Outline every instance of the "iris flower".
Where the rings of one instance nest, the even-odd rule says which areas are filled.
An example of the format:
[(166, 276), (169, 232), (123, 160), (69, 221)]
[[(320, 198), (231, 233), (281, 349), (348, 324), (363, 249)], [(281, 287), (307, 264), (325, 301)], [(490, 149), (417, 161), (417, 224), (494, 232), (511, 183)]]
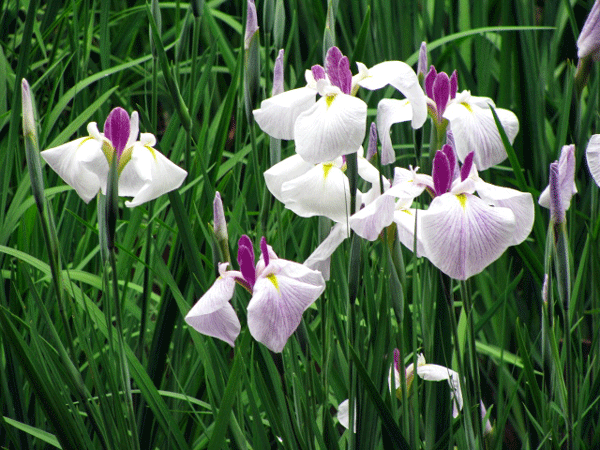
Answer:
[(588, 145), (586, 149), (586, 156), (588, 167), (593, 178), (597, 185), (600, 186), (600, 134), (596, 134), (591, 137), (589, 141)]
[[(558, 191), (560, 198), (558, 211), (553, 211), (556, 216), (557, 222), (562, 222), (568, 209), (569, 209), (572, 197), (577, 191), (574, 179), (575, 175), (575, 145), (564, 145), (557, 165), (558, 171)], [(540, 195), (539, 202), (540, 206), (551, 209), (551, 190), (549, 185)], [(590, 161), (588, 152), (588, 163)], [(591, 149), (588, 144), (588, 151)]]
[(263, 236), (260, 244), (261, 256), (256, 264), (252, 244), (248, 236), (243, 235), (238, 242), (238, 261), (240, 271), (226, 270), (228, 263), (219, 264), (220, 276), (206, 293), (198, 300), (185, 317), (186, 322), (200, 333), (220, 339), (232, 346), (240, 331), (240, 323), (234, 310), (229, 302), (233, 296), (236, 282), (252, 293), (247, 312), (248, 327), (253, 337), (274, 352), (281, 352), (289, 338), (299, 325), (303, 312), (324, 292), (325, 282), (320, 272), (312, 270), (301, 264), (278, 258)]
[(156, 139), (151, 133), (141, 133), (138, 141), (139, 127), (139, 114), (134, 111), (130, 117), (123, 108), (117, 107), (111, 111), (104, 124), (104, 133), (100, 133), (95, 122), (89, 123), (87, 127), (89, 135), (41, 152), (41, 156), (66, 183), (75, 189), (79, 196), (87, 203), (101, 191), (106, 194), (109, 164), (116, 156), (118, 163), (118, 192), (120, 196), (133, 197), (132, 201), (126, 201), (125, 206), (134, 207), (180, 187), (188, 173), (169, 160), (161, 153), (155, 149)]

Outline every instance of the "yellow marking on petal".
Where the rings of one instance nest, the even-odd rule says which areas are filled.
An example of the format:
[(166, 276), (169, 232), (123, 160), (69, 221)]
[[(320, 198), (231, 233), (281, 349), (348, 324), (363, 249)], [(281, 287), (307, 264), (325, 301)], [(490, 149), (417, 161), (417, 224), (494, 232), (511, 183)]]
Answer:
[(144, 145), (144, 147), (148, 150), (149, 150), (153, 157), (155, 161), (157, 160), (156, 153), (155, 149), (147, 145)]
[(461, 106), (462, 104), (468, 111), (472, 113), (473, 111), (471, 107), (468, 103), (464, 102), (461, 102)]
[(322, 164), (323, 168), (323, 179), (326, 180), (329, 173), (333, 166), (333, 163), (324, 163)]
[(408, 209), (404, 209), (400, 210), (400, 211), (405, 213), (411, 216), (413, 215), (411, 211)]
[(119, 160), (117, 169), (119, 175), (121, 174), (127, 163), (131, 160), (133, 147), (129, 147), (123, 151)]
[(269, 279), (275, 287), (278, 292), (279, 292), (279, 288), (278, 281), (275, 275), (276, 274), (269, 274), (267, 277), (267, 279)]
[(336, 94), (329, 94), (325, 96), (325, 99), (327, 104), (327, 108), (329, 108), (333, 102), (336, 96)]
[(111, 143), (107, 140), (105, 138), (102, 143), (102, 151), (104, 154), (110, 166), (111, 162), (112, 164), (112, 159), (115, 152), (114, 148)]
[(466, 206), (467, 198), (465, 194), (458, 194), (456, 196), (460, 203), (463, 209), (466, 209)]

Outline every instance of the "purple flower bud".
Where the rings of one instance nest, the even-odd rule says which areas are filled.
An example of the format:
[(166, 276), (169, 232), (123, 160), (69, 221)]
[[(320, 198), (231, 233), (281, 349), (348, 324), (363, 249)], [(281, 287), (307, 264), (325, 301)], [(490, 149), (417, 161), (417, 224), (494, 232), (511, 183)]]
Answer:
[(31, 94), (30, 87), (26, 79), (22, 78), (22, 100), (23, 122), (23, 131), (25, 136), (35, 136), (35, 119), (34, 114), (33, 103)]
[(322, 66), (318, 65), (315, 65), (311, 67), (311, 71), (315, 81), (326, 78), (325, 70)]
[(550, 174), (549, 178), (550, 196), (550, 214), (552, 223), (557, 224), (563, 223), (566, 219), (565, 211), (562, 204), (560, 183), (559, 174), (559, 165), (556, 161), (550, 164)]
[(418, 64), (417, 69), (417, 75), (422, 74), (425, 76), (425, 72), (427, 69), (427, 50), (426, 43), (423, 41), (421, 44), (419, 54)]
[(474, 151), (471, 151), (465, 158), (463, 165), (461, 169), (461, 181), (463, 181), (467, 179), (471, 171), (471, 169), (473, 165)]
[(442, 147), (441, 151), (445, 154), (448, 159), (449, 165), (450, 175), (451, 173), (450, 179), (450, 183), (453, 181), (454, 177), (454, 171), (456, 167), (457, 162), (456, 161), (456, 156), (454, 150), (452, 146), (448, 144), (444, 144)]
[(283, 64), (284, 50), (280, 49), (277, 57), (275, 63), (274, 70), (273, 85), (272, 92), (272, 96), (274, 96), (284, 92), (284, 73)]
[(349, 66), (349, 62), (348, 58), (344, 56), (338, 48), (334, 46), (329, 49), (326, 56), (325, 69), (332, 84), (340, 88), (341, 91), (346, 94), (351, 94), (352, 75)]
[(216, 192), (215, 197), (213, 204), (214, 231), (216, 236), (219, 241), (228, 240), (228, 235), (227, 226), (225, 218), (222, 200), (219, 192)]
[(549, 303), (548, 302), (548, 291), (549, 279), (548, 274), (545, 274), (544, 277), (542, 288), (542, 299), (545, 304)]
[(367, 160), (371, 160), (377, 152), (377, 127), (375, 123), (376, 122), (372, 122), (371, 127), (370, 125), (369, 141), (367, 153)]
[(577, 42), (578, 52), (578, 58), (581, 59), (591, 55), (594, 60), (596, 61), (600, 59), (600, 0), (596, 0), (587, 18), (581, 31)]
[(265, 265), (266, 268), (269, 264), (269, 255), (267, 243), (266, 238), (263, 236), (261, 239), (260, 246)]
[(129, 139), (130, 133), (130, 119), (128, 114), (122, 107), (115, 107), (109, 114), (104, 125), (104, 135), (112, 144), (118, 159), (120, 157)]
[(450, 78), (450, 99), (454, 99), (456, 96), (458, 89), (458, 85), (457, 72), (458, 71), (454, 70)]
[(437, 76), (433, 85), (433, 99), (435, 103), (437, 108), (438, 120), (441, 121), (442, 116), (444, 112), (450, 97), (450, 81), (448, 75), (444, 72), (440, 72)]
[(437, 151), (433, 161), (432, 174), (436, 197), (448, 192), (452, 182), (452, 178), (451, 174), (449, 161), (446, 155), (443, 151)]
[(258, 25), (256, 8), (254, 0), (247, 0), (247, 16), (245, 36), (245, 49), (248, 49), (250, 47), (250, 43), (253, 37), (258, 30), (259, 29)]
[(393, 353), (394, 359), (394, 366), (396, 370), (396, 371), (400, 372), (400, 353), (398, 349), (396, 348), (395, 348)]
[(437, 72), (433, 64), (430, 68), (430, 69), (425, 78), (425, 89), (427, 97), (428, 97), (433, 100), (434, 97), (433, 92), (433, 85), (437, 77)]
[(256, 280), (256, 272), (254, 264), (255, 259), (253, 247), (251, 240), (247, 235), (243, 235), (238, 242), (238, 254), (237, 258), (240, 269), (245, 281), (253, 288)]

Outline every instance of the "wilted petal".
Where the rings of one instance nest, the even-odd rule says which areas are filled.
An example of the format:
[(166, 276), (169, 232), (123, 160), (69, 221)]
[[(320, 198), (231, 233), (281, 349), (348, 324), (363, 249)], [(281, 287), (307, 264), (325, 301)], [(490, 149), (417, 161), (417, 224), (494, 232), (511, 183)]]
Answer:
[(266, 171), (264, 173), (265, 181), (268, 189), (276, 199), (283, 203), (283, 198), (281, 192), (283, 183), (294, 179), (304, 174), (316, 166), (305, 161), (300, 155), (295, 154), (276, 164)]
[(349, 221), (351, 229), (355, 231), (357, 235), (370, 241), (376, 240), (383, 229), (391, 224), (394, 218), (395, 200), (392, 196), (380, 196), (350, 217)]
[(303, 265), (293, 262), (280, 259), (271, 262), (260, 275), (254, 286), (253, 295), (248, 307), (248, 326), (253, 337), (274, 352), (281, 352), (289, 338), (299, 325), (303, 312), (321, 295), (325, 287), (325, 282), (321, 274)]
[(323, 241), (304, 262), (304, 265), (310, 269), (317, 270), (322, 273), (325, 280), (329, 280), (330, 274), (330, 258), (333, 253), (344, 240), (349, 237), (349, 229), (345, 222), (334, 224), (329, 234)]
[(600, 185), (600, 134), (596, 134), (591, 137), (586, 150), (586, 157), (588, 166), (591, 174), (594, 180), (599, 187)]
[(366, 77), (359, 82), (360, 86), (370, 90), (374, 90), (382, 88), (389, 84), (393, 86), (403, 94), (410, 103), (412, 108), (411, 125), (414, 129), (422, 127), (427, 117), (427, 110), (426, 97), (421, 87), (416, 74), (412, 68), (407, 64), (401, 61), (386, 61), (370, 68)]
[(513, 241), (516, 227), (514, 213), (507, 208), (489, 206), (482, 199), (470, 194), (461, 194), (457, 195), (448, 193), (435, 198), (427, 211), (420, 212), (421, 216), (419, 224), (425, 252), (428, 259), (443, 272), (452, 278), (464, 280), (480, 272), (503, 254)]
[(423, 379), (431, 381), (438, 381), (447, 380), (450, 387), (452, 400), (453, 400), (453, 417), (457, 417), (459, 410), (462, 410), (463, 404), (463, 400), (459, 377), (457, 372), (441, 365), (431, 364), (426, 364), (417, 367), (417, 374)]
[(185, 317), (186, 322), (196, 330), (202, 334), (218, 338), (226, 342), (233, 347), (236, 338), (240, 332), (240, 323), (234, 310), (229, 301), (233, 296), (235, 285), (235, 279), (231, 276), (225, 275), (218, 278), (208, 291), (198, 300)]
[(342, 155), (356, 152), (361, 145), (365, 135), (366, 127), (367, 104), (358, 98), (341, 93), (329, 94), (321, 98), (309, 109), (298, 116), (294, 126), (294, 136), (296, 147), (296, 152), (306, 160), (315, 164), (325, 161), (330, 161)]
[(148, 133), (142, 133), (141, 140), (134, 144), (131, 155), (131, 159), (125, 166), (119, 178), (119, 196), (135, 197), (130, 201), (125, 202), (126, 207), (134, 207), (154, 199), (180, 187), (188, 173), (172, 162), (161, 153), (151, 146), (155, 141), (154, 136)]
[(261, 108), (253, 111), (254, 117), (262, 131), (275, 138), (289, 140), (294, 139), (294, 124), (299, 115), (303, 112), (309, 109), (314, 105), (317, 91), (308, 87), (304, 87), (287, 91), (269, 98), (261, 102)]
[(102, 186), (101, 178), (106, 179), (108, 172), (108, 163), (102, 149), (102, 142), (92, 137), (84, 137), (41, 152), (41, 156), (60, 177), (69, 185), (74, 188), (79, 196), (87, 203), (94, 198)]
[[(456, 145), (456, 151), (461, 163), (471, 151), (475, 152), (474, 161), (478, 169), (484, 170), (503, 161), (508, 157), (490, 109), (484, 109), (469, 101), (468, 97), (463, 93), (447, 107), (444, 116), (450, 122)], [(495, 109), (496, 113), (510, 142), (513, 143), (519, 129), (519, 123), (515, 114), (505, 109)]]
[(382, 144), (381, 153), (381, 164), (392, 164), (395, 160), (395, 155), (392, 144), (390, 134), (391, 125), (396, 123), (410, 121), (413, 116), (413, 110), (408, 100), (384, 99), (379, 102), (377, 112), (377, 126), (380, 139)]
[(331, 163), (317, 165), (302, 175), (283, 184), (281, 191), (282, 201), (286, 207), (302, 217), (310, 217), (318, 215), (327, 217), (337, 222), (346, 221), (350, 214), (350, 195), (348, 178), (342, 171)]

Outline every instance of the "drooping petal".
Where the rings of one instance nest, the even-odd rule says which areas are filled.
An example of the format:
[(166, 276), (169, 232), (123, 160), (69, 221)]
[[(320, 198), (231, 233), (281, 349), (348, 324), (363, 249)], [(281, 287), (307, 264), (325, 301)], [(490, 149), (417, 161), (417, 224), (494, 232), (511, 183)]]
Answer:
[(346, 223), (342, 222), (343, 223), (336, 223), (332, 228), (328, 236), (323, 241), (304, 262), (304, 265), (310, 269), (317, 270), (322, 273), (323, 276), (326, 281), (330, 279), (330, 258), (333, 253), (344, 240), (349, 237), (349, 230)]
[(362, 209), (352, 215), (349, 221), (351, 229), (355, 231), (357, 235), (370, 241), (376, 240), (383, 229), (391, 224), (394, 218), (395, 204), (395, 199), (390, 196), (380, 196), (368, 204)]
[(591, 137), (587, 146), (586, 151), (586, 156), (588, 167), (593, 178), (597, 185), (600, 186), (600, 134), (596, 134)]
[(304, 174), (313, 168), (315, 165), (307, 162), (299, 155), (295, 154), (276, 164), (263, 173), (267, 187), (274, 197), (281, 202), (284, 203), (281, 192), (283, 183), (294, 179)]
[(453, 417), (457, 418), (459, 410), (462, 410), (463, 402), (462, 389), (461, 391), (459, 376), (457, 372), (444, 366), (433, 364), (426, 364), (417, 367), (417, 374), (423, 379), (431, 381), (438, 381), (447, 380), (450, 387), (452, 400), (453, 400)]
[(309, 109), (301, 113), (295, 121), (294, 130), (294, 138), (296, 146), (296, 152), (309, 162), (316, 164), (321, 162), (333, 160), (339, 156), (355, 152), (361, 146), (366, 130), (366, 124), (367, 106), (365, 102), (355, 97), (338, 92), (337, 94), (328, 94), (321, 98)]
[(482, 199), (470, 194), (453, 194), (449, 193), (435, 198), (427, 211), (421, 212), (420, 224), (422, 240), (426, 257), (443, 272), (452, 278), (464, 280), (478, 273), (501, 256), (512, 242), (516, 227), (514, 213), (507, 208), (489, 206)]
[(350, 214), (350, 195), (348, 178), (342, 171), (331, 163), (326, 164), (318, 164), (305, 173), (289, 181), (282, 184), (281, 195), (285, 207), (302, 217), (310, 217), (318, 215), (327, 217), (337, 222), (346, 221)]
[(50, 149), (41, 152), (41, 156), (60, 177), (69, 185), (74, 188), (79, 196), (88, 204), (96, 195), (101, 187), (101, 177), (106, 179), (108, 172), (108, 163), (102, 149), (102, 142), (91, 137), (84, 137)]
[(131, 159), (124, 167), (119, 178), (119, 196), (132, 196), (133, 200), (124, 202), (127, 207), (135, 207), (158, 197), (180, 187), (187, 176), (187, 172), (172, 162), (160, 152), (152, 147), (155, 137), (148, 133), (142, 133), (140, 140), (134, 144), (131, 155)]
[(390, 135), (391, 125), (401, 122), (405, 122), (411, 120), (413, 116), (413, 108), (408, 100), (383, 99), (378, 103), (377, 116), (377, 127), (380, 140), (382, 145), (381, 150), (381, 164), (392, 164), (395, 160), (395, 155), (392, 144)]
[(410, 103), (412, 109), (411, 126), (415, 129), (422, 127), (427, 117), (427, 111), (426, 96), (421, 87), (416, 74), (412, 68), (407, 64), (401, 61), (387, 61), (378, 64), (370, 68), (366, 77), (358, 83), (362, 87), (371, 90), (376, 90), (384, 87), (389, 84), (401, 92)]
[(314, 105), (317, 91), (308, 87), (304, 87), (296, 89), (290, 90), (274, 96), (262, 101), (260, 108), (253, 111), (254, 117), (262, 131), (275, 138), (289, 140), (294, 139), (294, 124), (299, 115), (303, 112), (309, 109)]
[[(416, 256), (419, 257), (426, 256), (422, 240), (422, 233), (420, 221), (423, 210), (411, 208), (400, 208), (395, 210), (394, 215), (394, 221), (397, 226), (398, 239), (405, 247), (414, 252), (416, 249)], [(415, 228), (417, 233), (415, 240)]]
[(248, 306), (248, 326), (253, 337), (274, 352), (281, 352), (289, 338), (299, 325), (303, 312), (323, 293), (325, 286), (325, 281), (320, 273), (295, 262), (280, 259), (271, 262), (260, 275), (255, 284), (252, 298)]
[(513, 213), (515, 217), (515, 227), (510, 245), (517, 245), (524, 241), (529, 235), (533, 226), (535, 211), (532, 195), (527, 192), (523, 192), (510, 188), (497, 186), (487, 183), (480, 179), (477, 180), (476, 185), (477, 193), (482, 200), (493, 206), (509, 208)]
[(241, 329), (239, 320), (233, 308), (229, 302), (233, 296), (235, 285), (235, 281), (233, 277), (225, 275), (218, 278), (208, 291), (202, 296), (190, 310), (185, 318), (186, 322), (196, 330), (202, 334), (218, 338), (226, 342), (233, 347), (235, 339), (239, 334)]
[[(474, 151), (474, 162), (479, 170), (484, 170), (503, 161), (508, 157), (494, 120), (491, 110), (482, 108), (471, 102), (461, 94), (457, 99), (447, 106), (444, 116), (450, 122), (455, 140), (457, 154), (462, 163), (470, 152)], [(519, 123), (515, 114), (505, 109), (495, 109), (497, 114), (510, 142), (513, 143), (519, 129)], [(459, 101), (460, 97), (465, 101)]]

